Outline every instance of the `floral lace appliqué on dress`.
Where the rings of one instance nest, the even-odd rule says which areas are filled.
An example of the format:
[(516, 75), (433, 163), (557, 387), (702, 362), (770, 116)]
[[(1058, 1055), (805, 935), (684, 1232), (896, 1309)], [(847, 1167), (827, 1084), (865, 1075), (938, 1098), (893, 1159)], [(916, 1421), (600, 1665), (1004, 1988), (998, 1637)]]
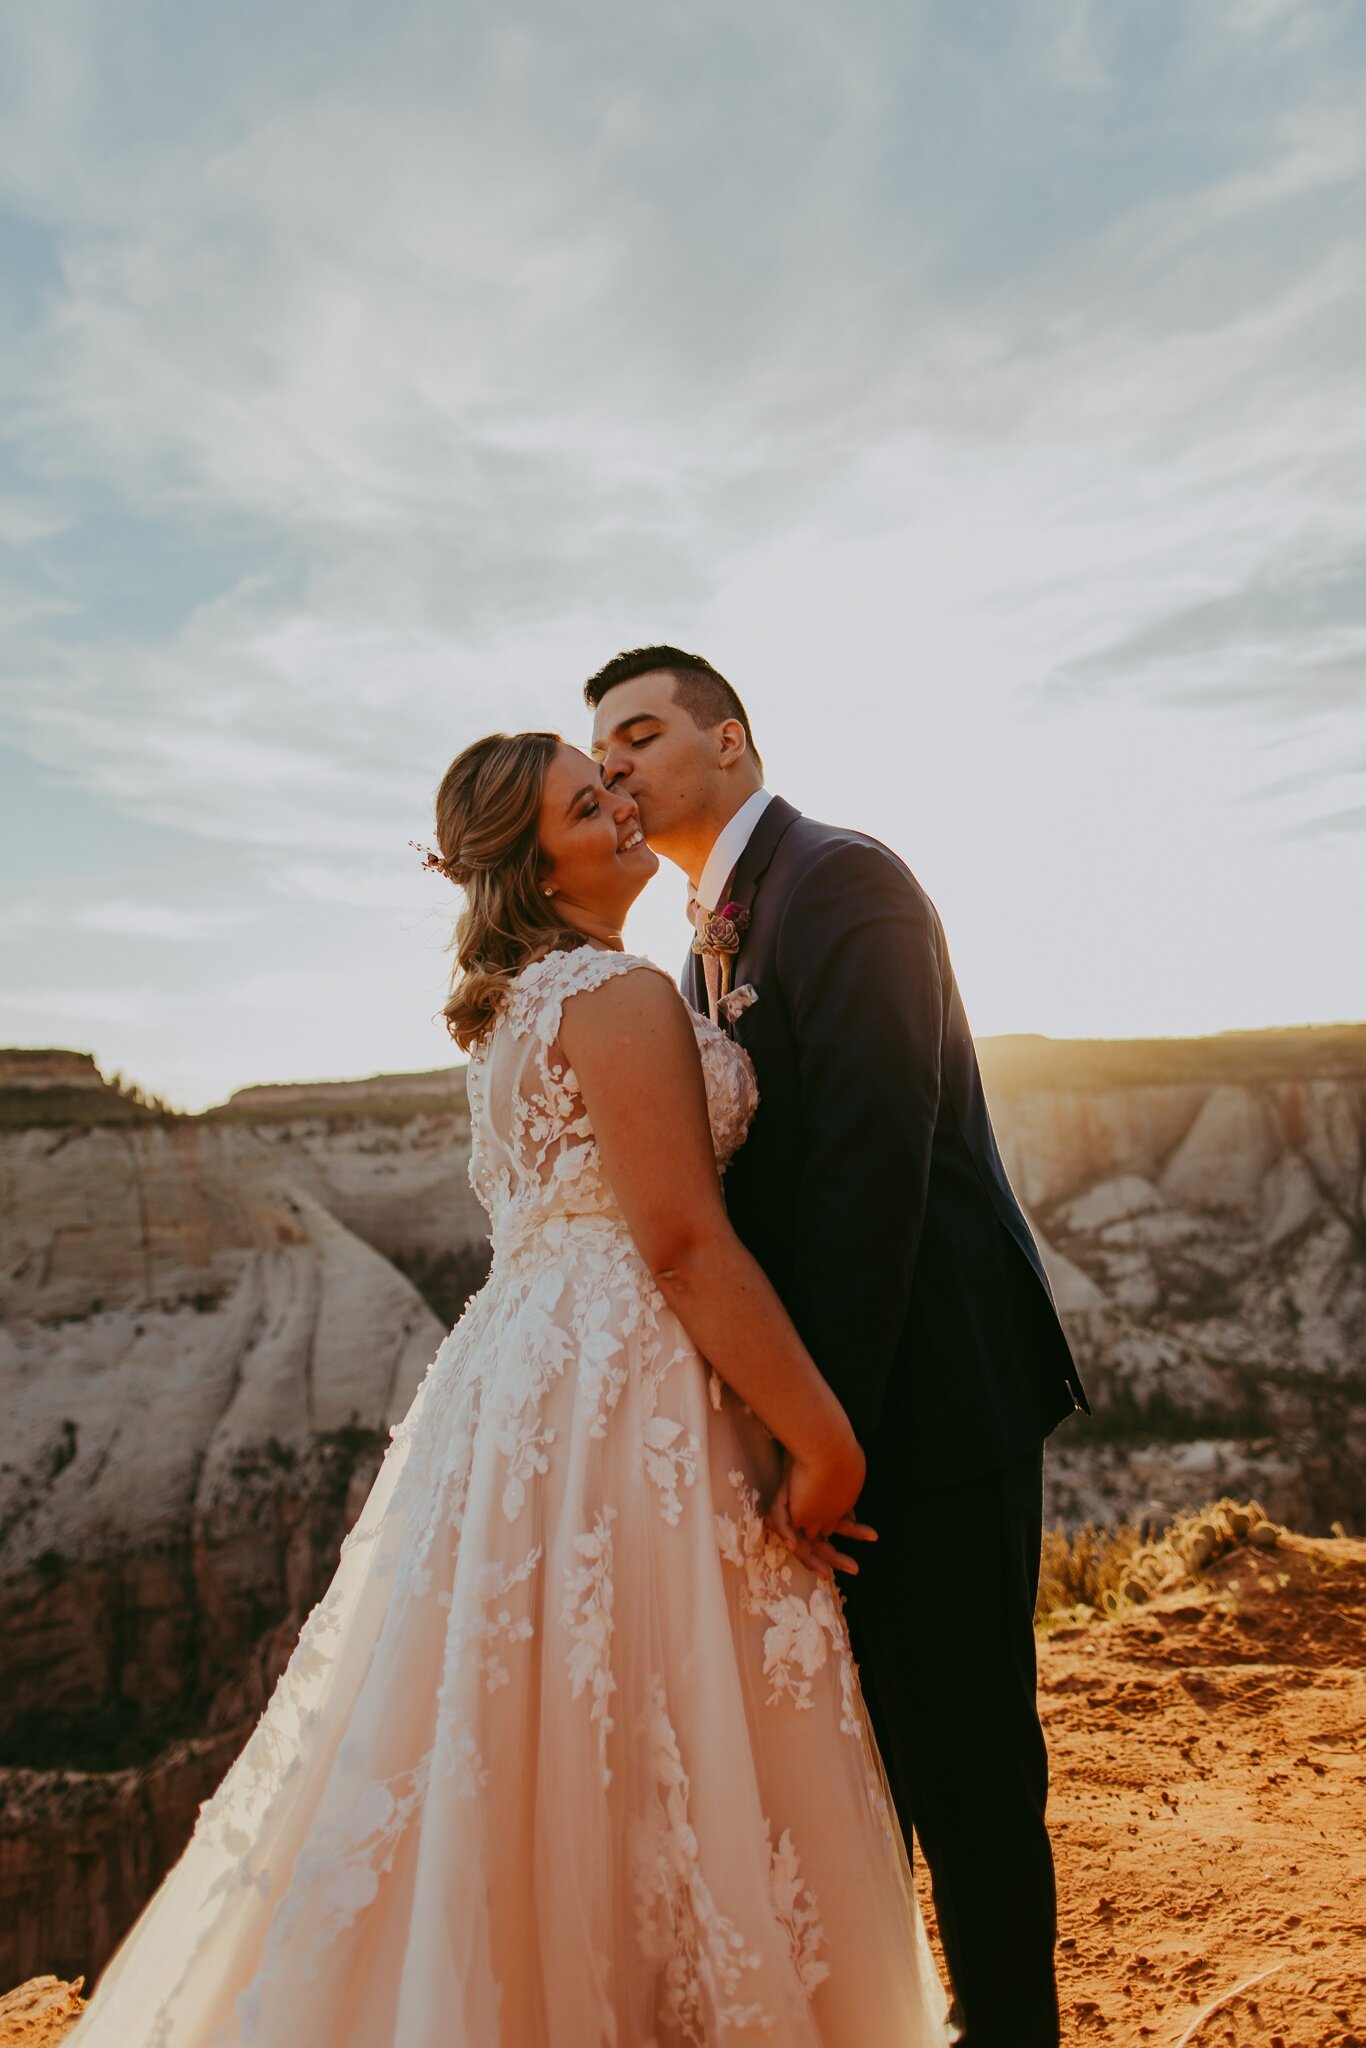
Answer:
[[(529, 964), (470, 1064), (471, 1180), (490, 1217), (493, 1269), (429, 1365), (319, 1603), (245, 1748), (201, 1813), (192, 1840), (110, 1965), (70, 2039), (75, 2048), (297, 2048), (301, 2037), (330, 2048), (705, 2048), (754, 2039), (786, 2048), (939, 2048), (945, 2019), (893, 1818), (876, 1810), (877, 1766), (837, 1596), (776, 1544), (761, 1517), (779, 1470), (780, 1448), (699, 1356), (641, 1260), (604, 1173), (586, 1108), (558, 1038), (565, 1004), (619, 974), (659, 972), (636, 958), (583, 946)], [(758, 1097), (748, 1055), (693, 1012), (719, 1174), (743, 1140)]]

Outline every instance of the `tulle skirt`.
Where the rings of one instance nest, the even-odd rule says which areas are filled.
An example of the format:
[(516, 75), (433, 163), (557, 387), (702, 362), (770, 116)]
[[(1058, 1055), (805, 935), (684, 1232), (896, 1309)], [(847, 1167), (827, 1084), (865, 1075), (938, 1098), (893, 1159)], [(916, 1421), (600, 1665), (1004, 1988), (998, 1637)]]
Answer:
[(747, 2040), (807, 2048), (919, 2048), (946, 2040), (945, 2008), (911, 1890), (909, 1867), (858, 1688), (838, 1594), (784, 1551), (761, 1521), (780, 1457), (765, 1428), (707, 1370), (623, 1233), (595, 1217), (567, 1219), (506, 1254), (441, 1347), (390, 1446), (336, 1571), (248, 1743), (200, 1814), (190, 1843), (120, 1947), (69, 2043), (85, 2048), (667, 2048)]

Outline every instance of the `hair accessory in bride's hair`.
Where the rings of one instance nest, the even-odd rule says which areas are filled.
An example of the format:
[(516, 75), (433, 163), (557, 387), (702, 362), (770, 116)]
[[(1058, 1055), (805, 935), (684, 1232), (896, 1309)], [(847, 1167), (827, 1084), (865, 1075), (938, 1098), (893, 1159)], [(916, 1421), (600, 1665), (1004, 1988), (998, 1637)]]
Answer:
[(451, 864), (437, 851), (410, 838), (408, 844), (423, 855), (422, 865), (426, 869), (435, 869), (454, 882), (456, 877)]

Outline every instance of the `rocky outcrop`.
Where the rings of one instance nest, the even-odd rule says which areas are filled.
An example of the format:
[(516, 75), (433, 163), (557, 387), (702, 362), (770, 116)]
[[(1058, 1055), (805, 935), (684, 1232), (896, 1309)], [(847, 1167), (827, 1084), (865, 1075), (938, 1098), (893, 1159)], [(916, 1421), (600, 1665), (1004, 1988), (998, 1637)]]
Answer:
[(164, 1105), (145, 1097), (138, 1087), (125, 1087), (118, 1075), (106, 1081), (91, 1055), (62, 1049), (0, 1048), (0, 1128), (69, 1127), (88, 1128), (97, 1123), (142, 1121), (164, 1111)]
[(4, 1906), (0, 1978), (14, 1984), (50, 1968), (65, 1978), (96, 1971), (186, 1845), (201, 1801), (213, 1792), (242, 1744), (248, 1726), (237, 1724), (215, 1736), (173, 1743), (145, 1765), (109, 1772), (10, 1770), (0, 1773), (0, 1898)]
[(1256, 1493), (1278, 1518), (1314, 1531), (1366, 1525), (1366, 1029), (1320, 1033), (1252, 1034), (1182, 1045), (1090, 1047), (1072, 1048), (986, 1048), (985, 1069), (1006, 1164), (1039, 1237), (1096, 1412), (1093, 1424), (1064, 1427), (1049, 1450), (1049, 1488), (1054, 1515), (1071, 1523), (1128, 1516), (1160, 1523), (1218, 1493)]
[(28, 1093), (72, 1090), (89, 1097), (106, 1095), (109, 1088), (91, 1055), (62, 1049), (0, 1048), (0, 1093), (11, 1091)]
[(378, 1118), (425, 1109), (468, 1114), (464, 1068), (453, 1066), (411, 1073), (379, 1074), (348, 1081), (259, 1084), (235, 1091), (213, 1115), (245, 1116), (255, 1121), (278, 1115), (290, 1117), (312, 1112), (329, 1119), (341, 1114)]
[(240, 1090), (213, 1118), (245, 1122), (302, 1187), (343, 1224), (409, 1276), (448, 1328), (488, 1270), (487, 1220), (469, 1184), (469, 1119), (461, 1069), (409, 1076), (377, 1076), (365, 1082)]
[[(334, 1572), (339, 1543), (370, 1486), (392, 1422), (406, 1409), (445, 1329), (413, 1283), (345, 1221), (305, 1143), (278, 1143), (286, 1125), (159, 1115), (96, 1080), (88, 1119), (73, 1104), (78, 1078), (64, 1068), (36, 1101), (31, 1076), (10, 1060), (0, 1103), (0, 1399), (7, 1425), (0, 1449), (0, 1631), (6, 1675), (0, 1717), (0, 1977), (8, 1983), (48, 1967), (95, 1972), (167, 1867), (266, 1697), (303, 1618)], [(430, 1117), (401, 1127), (398, 1151), (423, 1161), (415, 1211), (443, 1185)], [(465, 1177), (462, 1107), (447, 1098), (438, 1111)], [(350, 1123), (334, 1179), (346, 1179)]]
[(10, 1131), (0, 1145), (0, 1375), (7, 1425), (0, 1470), (0, 1625), (10, 1646), (0, 1743), (8, 1751), (29, 1717), (74, 1729), (116, 1701), (122, 1725), (159, 1717), (187, 1695), (210, 1691), (317, 1575), (301, 1558), (320, 1519), (326, 1549), (357, 1463), (372, 1461), (444, 1334), (432, 1311), (394, 1266), (348, 1230), (251, 1130), (189, 1118), (132, 1129)]
[(386, 1441), (442, 1338), (443, 1325), (396, 1266), (351, 1231), (251, 1128), (230, 1121), (150, 1118), (136, 1124), (11, 1128), (0, 1134), (0, 1398), (7, 1423), (0, 1453), (0, 1630), (6, 1657), (0, 1708), (0, 1970), (9, 1981), (50, 1965), (58, 1932), (64, 1968), (96, 1969), (173, 1854), (265, 1696), (300, 1622), (331, 1576), (340, 1540), (368, 1490)]
[(0, 1998), (0, 2048), (55, 2048), (71, 2031), (84, 2008), (81, 1994), (83, 1980), (78, 1976), (71, 1984), (48, 1973), (25, 1981)]

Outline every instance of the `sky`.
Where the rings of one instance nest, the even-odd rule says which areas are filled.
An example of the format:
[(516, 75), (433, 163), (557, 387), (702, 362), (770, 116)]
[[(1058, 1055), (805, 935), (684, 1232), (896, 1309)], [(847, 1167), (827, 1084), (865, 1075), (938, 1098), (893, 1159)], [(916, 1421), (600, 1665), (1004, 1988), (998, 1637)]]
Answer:
[[(704, 653), (741, 691), (775, 787), (813, 815), (868, 829), (903, 853), (940, 908), (974, 1030), (1126, 1037), (1366, 1016), (1366, 13), (1356, 0), (877, 0), (839, 11), (814, 0), (514, 5), (48, 0), (0, 26), (0, 1044), (71, 1046), (188, 1109), (250, 1083), (435, 1067), (455, 1056), (440, 1017), (457, 897), (406, 842), (432, 839), (432, 796), (450, 758), (485, 730), (549, 725), (586, 742), (581, 679), (621, 647), (666, 640)], [(666, 869), (632, 914), (627, 944), (673, 965), (685, 952), (681, 885)]]

